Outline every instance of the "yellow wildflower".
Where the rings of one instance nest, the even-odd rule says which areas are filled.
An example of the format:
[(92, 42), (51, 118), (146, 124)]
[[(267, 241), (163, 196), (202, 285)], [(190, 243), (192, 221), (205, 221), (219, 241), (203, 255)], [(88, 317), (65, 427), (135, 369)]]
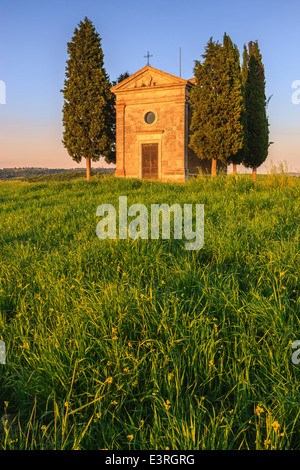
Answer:
[(112, 383), (113, 382), (113, 378), (112, 377), (108, 377), (105, 381), (105, 383)]
[(271, 442), (269, 438), (268, 440), (265, 440), (264, 443), (265, 448), (268, 450), (268, 448)]
[(131, 441), (132, 441), (134, 437), (131, 433), (131, 435), (128, 435), (127, 438)]
[(272, 426), (275, 432), (277, 432), (280, 427), (280, 424), (276, 421), (275, 420), (272, 424)]
[(168, 399), (164, 404), (164, 406), (166, 410), (167, 412), (171, 406), (170, 403), (170, 402)]
[(260, 415), (260, 414), (264, 412), (264, 409), (260, 406), (258, 404), (255, 410), (255, 415), (256, 413), (259, 417)]

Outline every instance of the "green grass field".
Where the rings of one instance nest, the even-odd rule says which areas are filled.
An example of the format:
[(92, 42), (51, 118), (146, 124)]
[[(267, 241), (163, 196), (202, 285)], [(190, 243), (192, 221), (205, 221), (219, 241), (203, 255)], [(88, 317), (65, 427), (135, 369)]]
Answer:
[[(292, 362), (291, 342), (300, 338), (299, 251), (300, 179), (287, 177), (281, 173), (258, 178), (254, 185), (250, 176), (200, 177), (182, 185), (94, 176), (89, 183), (82, 178), (43, 179), (0, 183), (0, 240), (0, 338), (7, 346), (6, 364), (0, 365), (0, 415), (9, 414), (14, 416), (4, 421), (0, 434), (0, 449), (160, 449), (180, 450), (189, 449), (300, 449), (300, 366)], [(185, 251), (184, 240), (99, 240), (96, 235), (96, 207), (105, 202), (118, 206), (118, 195), (128, 195), (128, 204), (143, 203), (150, 209), (152, 203), (205, 204), (205, 243), (200, 251)]]

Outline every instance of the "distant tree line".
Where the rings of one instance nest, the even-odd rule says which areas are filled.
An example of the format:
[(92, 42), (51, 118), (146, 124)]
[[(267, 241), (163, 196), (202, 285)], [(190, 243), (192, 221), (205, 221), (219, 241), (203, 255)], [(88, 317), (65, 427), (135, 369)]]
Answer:
[(53, 169), (34, 167), (23, 167), (18, 168), (14, 167), (16, 168), (8, 168), (0, 169), (0, 180), (4, 180), (16, 178), (24, 178), (38, 176), (42, 174), (46, 174), (63, 173), (67, 172), (70, 170), (62, 169)]
[[(77, 176), (85, 171), (83, 168), (79, 168), (74, 171), (73, 169), (54, 169), (34, 167), (26, 167), (18, 168), (8, 168), (0, 169), (0, 180), (21, 179), (27, 179), (31, 178), (36, 181), (38, 177), (51, 176), (51, 180), (55, 176), (59, 176), (70, 177)], [(114, 171), (110, 169), (100, 168), (95, 168), (92, 172), (99, 173), (104, 173)]]

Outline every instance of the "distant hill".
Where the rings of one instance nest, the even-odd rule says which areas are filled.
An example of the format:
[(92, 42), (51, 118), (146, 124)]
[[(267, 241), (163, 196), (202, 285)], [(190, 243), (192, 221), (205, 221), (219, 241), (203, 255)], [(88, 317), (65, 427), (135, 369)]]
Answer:
[[(75, 176), (75, 174), (81, 173), (85, 174), (86, 170), (85, 168), (71, 169), (60, 169), (62, 168), (54, 169), (34, 167), (24, 167), (22, 168), (8, 168), (0, 169), (0, 180), (26, 179), (31, 178), (42, 176), (51, 175), (68, 174)], [(92, 168), (92, 173), (115, 173), (115, 168)], [(298, 172), (288, 172), (287, 174), (288, 176), (299, 177), (300, 173)]]
[[(0, 180), (23, 179), (23, 178), (34, 177), (44, 175), (51, 175), (65, 173), (81, 172), (86, 173), (86, 168), (72, 169), (53, 169), (34, 167), (24, 167), (22, 168), (8, 168), (0, 169)], [(113, 168), (93, 168), (92, 171), (96, 173), (114, 173), (115, 169)]]

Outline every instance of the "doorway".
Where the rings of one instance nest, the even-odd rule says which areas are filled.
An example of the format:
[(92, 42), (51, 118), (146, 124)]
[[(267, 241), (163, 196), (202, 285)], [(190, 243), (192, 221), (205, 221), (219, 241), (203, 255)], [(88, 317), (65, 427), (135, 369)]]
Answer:
[(158, 143), (149, 143), (145, 144), (142, 144), (142, 177), (152, 179), (158, 179)]

